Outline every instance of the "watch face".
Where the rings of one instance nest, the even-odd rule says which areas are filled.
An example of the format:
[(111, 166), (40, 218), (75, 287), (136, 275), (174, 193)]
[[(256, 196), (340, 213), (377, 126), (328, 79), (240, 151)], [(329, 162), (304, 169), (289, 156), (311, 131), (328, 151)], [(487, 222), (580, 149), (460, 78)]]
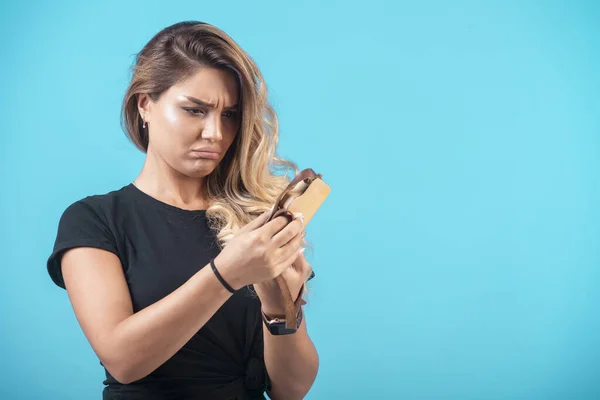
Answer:
[(285, 322), (279, 322), (272, 325), (271, 326), (272, 328), (271, 333), (275, 335), (283, 335), (295, 333), (298, 329), (289, 329), (285, 327)]

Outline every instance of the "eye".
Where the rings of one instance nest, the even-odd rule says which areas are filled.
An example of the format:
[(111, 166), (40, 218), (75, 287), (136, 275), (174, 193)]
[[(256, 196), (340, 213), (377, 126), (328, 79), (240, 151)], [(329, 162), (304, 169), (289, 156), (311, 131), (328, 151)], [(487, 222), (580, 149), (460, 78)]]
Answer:
[(204, 111), (202, 109), (194, 108), (184, 108), (187, 112), (191, 113), (191, 114), (199, 116), (200, 115), (204, 115)]
[(237, 118), (238, 112), (236, 111), (227, 111), (223, 113), (223, 116), (226, 118)]

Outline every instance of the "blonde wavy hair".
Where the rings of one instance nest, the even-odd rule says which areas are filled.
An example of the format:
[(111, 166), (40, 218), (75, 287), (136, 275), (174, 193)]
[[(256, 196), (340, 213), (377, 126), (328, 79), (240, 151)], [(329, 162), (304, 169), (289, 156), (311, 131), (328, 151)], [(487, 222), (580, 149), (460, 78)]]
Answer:
[[(197, 21), (183, 21), (167, 27), (155, 35), (136, 56), (134, 64), (131, 68), (132, 78), (124, 97), (121, 113), (121, 121), (124, 131), (137, 148), (146, 154), (149, 139), (137, 106), (137, 94), (146, 93), (155, 102), (163, 92), (176, 83), (185, 79), (203, 67), (224, 69), (233, 72), (237, 79), (240, 90), (241, 122), (234, 141), (221, 162), (206, 179), (203, 195), (208, 199), (210, 205), (206, 211), (209, 226), (216, 231), (219, 246), (223, 248), (239, 229), (270, 208), (291, 180), (288, 174), (291, 170), (294, 176), (300, 171), (294, 162), (279, 157), (276, 150), (279, 138), (277, 115), (268, 100), (268, 91), (261, 72), (250, 56), (226, 33), (212, 25)], [(303, 245), (310, 249), (310, 245), (305, 237)]]

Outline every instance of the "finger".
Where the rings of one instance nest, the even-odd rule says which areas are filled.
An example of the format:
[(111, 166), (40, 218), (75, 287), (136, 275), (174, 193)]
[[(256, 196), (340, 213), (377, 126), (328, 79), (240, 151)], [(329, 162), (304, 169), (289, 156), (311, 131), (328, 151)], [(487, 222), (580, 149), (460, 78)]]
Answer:
[(303, 281), (306, 282), (311, 278), (313, 272), (313, 268), (312, 265), (305, 260), (305, 264), (304, 265), (302, 274), (303, 278)]
[(306, 282), (311, 278), (313, 271), (312, 265), (309, 264), (307, 269), (306, 274), (304, 278), (305, 283)]
[(305, 275), (307, 270), (308, 272), (309, 276), (311, 267), (307, 260), (306, 259), (305, 254), (304, 252), (299, 255), (299, 256), (297, 260), (295, 261), (294, 266), (295, 268), (301, 275)]
[(302, 246), (303, 241), (303, 237), (300, 233), (291, 240), (286, 244), (278, 249), (277, 254), (277, 258), (282, 260), (286, 260), (290, 257), (300, 255), (299, 251), (304, 251), (304, 248)]
[(303, 237), (303, 224), (300, 219), (296, 219), (291, 222), (275, 235), (272, 239), (272, 244), (277, 247), (280, 248), (287, 244), (293, 239), (300, 236), (300, 241)]
[(284, 257), (285, 257), (283, 261), (280, 265), (282, 266), (282, 270), (278, 272), (280, 274), (284, 273), (287, 269), (290, 269), (290, 266), (297, 260), (300, 255), (300, 251), (296, 250), (294, 251), (293, 251), (289, 254), (285, 254)]
[(307, 261), (305, 255), (305, 251), (298, 256), (298, 257), (294, 263), (293, 266), (297, 273), (302, 277), (304, 282), (308, 281), (308, 280), (312, 274), (313, 269), (311, 264)]
[(284, 228), (276, 235), (275, 235), (271, 241), (271, 245), (276, 248), (281, 248), (287, 245), (294, 240), (299, 240), (301, 244), (305, 232), (302, 228), (302, 222), (294, 221)]
[(264, 225), (265, 223), (268, 219), (272, 212), (273, 208), (274, 207), (270, 207), (272, 208), (264, 212), (240, 229), (240, 233), (250, 232)]
[(290, 222), (289, 218), (283, 215), (281, 215), (266, 223), (261, 229), (264, 229), (264, 234), (270, 238), (272, 238), (279, 232), (289, 224)]
[(287, 268), (283, 271), (282, 275), (288, 282), (292, 282), (295, 279), (297, 279), (298, 274), (294, 267), (294, 262)]

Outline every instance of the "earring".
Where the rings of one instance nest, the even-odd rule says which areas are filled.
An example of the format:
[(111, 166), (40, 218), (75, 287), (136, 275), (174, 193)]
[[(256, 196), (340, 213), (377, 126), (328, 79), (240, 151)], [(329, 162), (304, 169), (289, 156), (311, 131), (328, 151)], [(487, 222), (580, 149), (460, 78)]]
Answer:
[(144, 119), (143, 128), (144, 130), (146, 127), (146, 122)]

